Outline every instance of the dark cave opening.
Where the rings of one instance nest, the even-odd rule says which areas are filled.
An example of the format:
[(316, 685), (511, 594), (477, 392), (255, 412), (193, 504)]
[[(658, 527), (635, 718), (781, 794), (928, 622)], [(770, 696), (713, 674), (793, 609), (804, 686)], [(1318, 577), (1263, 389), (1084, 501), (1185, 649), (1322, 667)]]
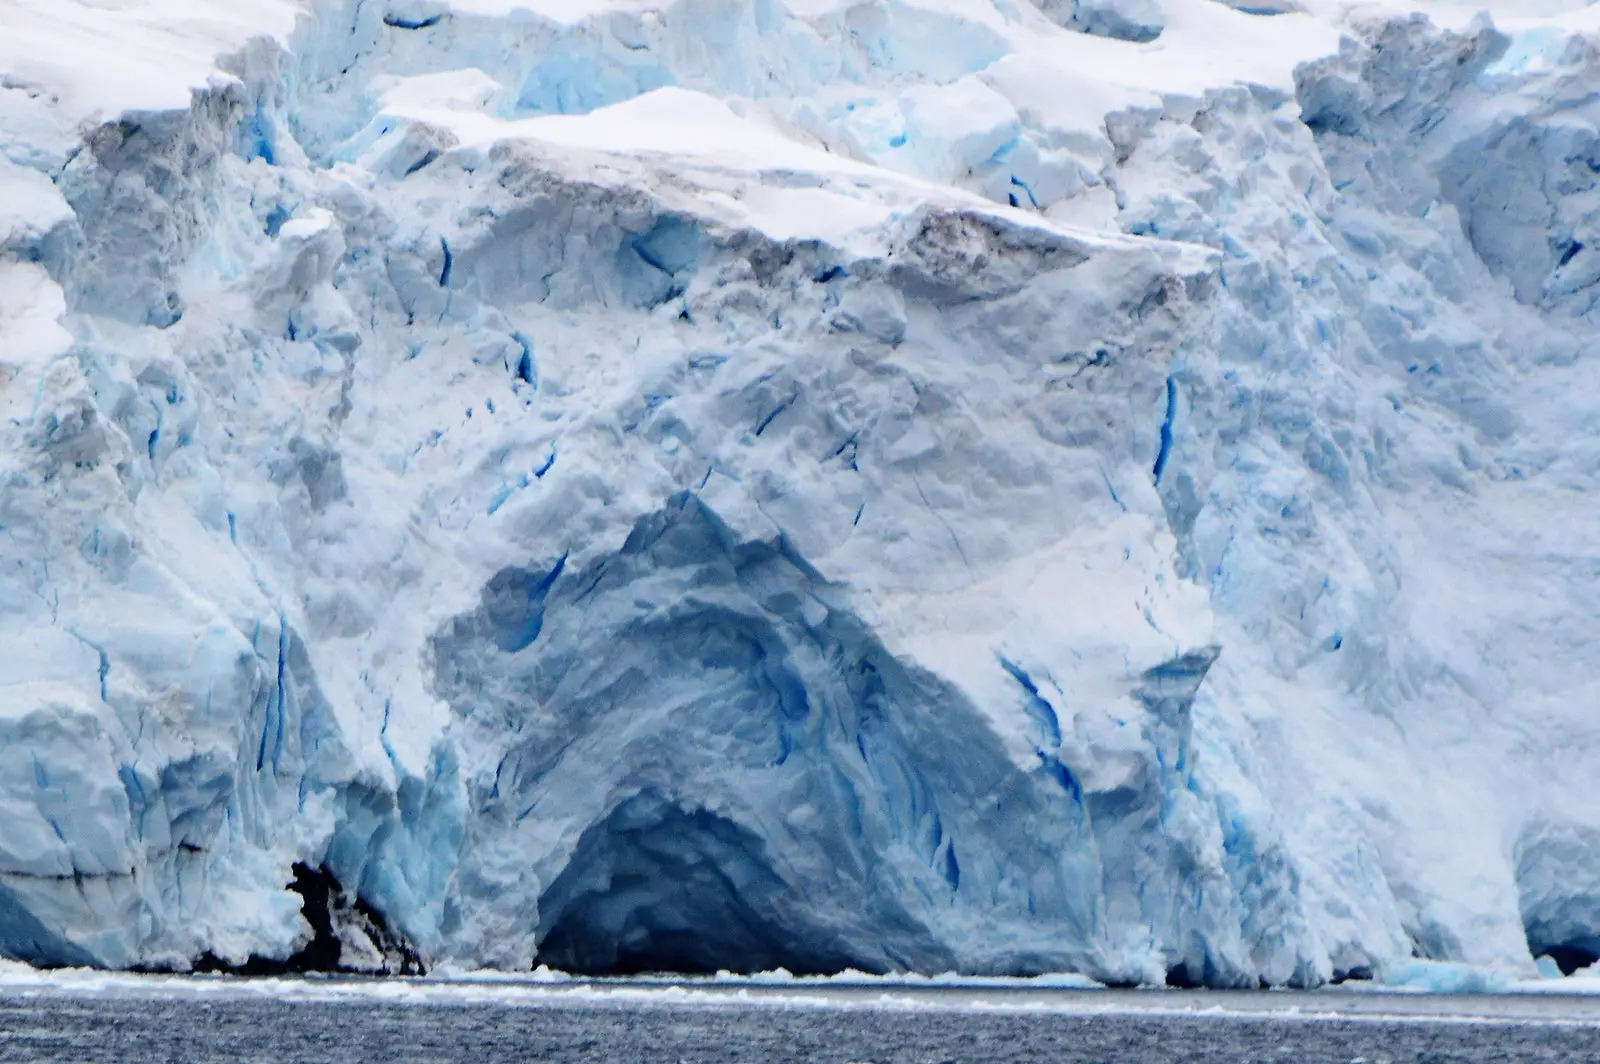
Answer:
[(1191, 974), (1187, 963), (1181, 962), (1168, 968), (1165, 979), (1165, 985), (1171, 988), (1184, 989), (1195, 989), (1204, 985)]
[(282, 960), (251, 955), (242, 965), (229, 964), (208, 951), (196, 960), (192, 970), (197, 972), (260, 976), (332, 972), (338, 969), (342, 947), (332, 927), (331, 908), (340, 893), (340, 885), (332, 874), (321, 868), (314, 869), (298, 861), (292, 868), (293, 879), (285, 886), (302, 897), (302, 914), (313, 933), (312, 939), (296, 953)]
[(1372, 967), (1368, 965), (1356, 965), (1346, 969), (1335, 969), (1330, 980), (1331, 984), (1336, 986), (1349, 982), (1371, 982), (1374, 978), (1374, 973)]
[(542, 895), (538, 963), (585, 975), (632, 975), (648, 973), (712, 974), (720, 970), (747, 973), (784, 968), (799, 975), (832, 972), (851, 966), (851, 958), (826, 944), (827, 938), (785, 916), (787, 885), (769, 864), (761, 838), (731, 820), (702, 809), (684, 809), (651, 791), (629, 798), (585, 832), (567, 866)]
[(344, 945), (339, 935), (357, 930), (383, 952), (386, 960), (380, 974), (425, 975), (421, 960), (408, 943), (390, 929), (383, 915), (362, 899), (347, 895), (337, 878), (324, 867), (313, 868), (299, 861), (292, 866), (292, 879), (285, 887), (302, 897), (302, 915), (313, 932), (311, 940), (294, 954), (282, 960), (252, 955), (242, 964), (230, 964), (208, 951), (194, 961), (193, 972), (257, 976), (317, 973), (377, 974), (350, 967), (344, 963)]
[(1565, 977), (1596, 965), (1600, 960), (1600, 884), (1593, 855), (1600, 849), (1600, 830), (1569, 823), (1536, 821), (1524, 828), (1514, 850), (1521, 914), (1529, 952), (1537, 959), (1548, 957)]
[(1600, 953), (1596, 949), (1594, 940), (1588, 940), (1582, 943), (1570, 943), (1547, 946), (1540, 951), (1539, 956), (1549, 956), (1557, 965), (1564, 976), (1568, 976), (1581, 969), (1586, 968), (1600, 961)]

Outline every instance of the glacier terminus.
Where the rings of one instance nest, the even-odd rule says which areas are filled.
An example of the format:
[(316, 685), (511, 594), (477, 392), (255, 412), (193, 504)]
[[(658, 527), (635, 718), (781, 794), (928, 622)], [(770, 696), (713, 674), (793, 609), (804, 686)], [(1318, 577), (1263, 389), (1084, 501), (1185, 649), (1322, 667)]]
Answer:
[(38, 965), (163, 970), (500, 970), (1081, 973), (1104, 983), (1298, 987), (1453, 970), (1521, 978), (1582, 968), (1600, 951), (1600, 7), (1559, 0), (479, 0), (0, 0), (0, 955)]

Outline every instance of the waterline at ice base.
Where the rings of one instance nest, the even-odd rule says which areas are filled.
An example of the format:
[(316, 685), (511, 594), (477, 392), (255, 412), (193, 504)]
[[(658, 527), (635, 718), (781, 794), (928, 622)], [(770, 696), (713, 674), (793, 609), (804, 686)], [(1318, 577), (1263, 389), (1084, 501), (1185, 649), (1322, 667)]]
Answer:
[(1600, 8), (1571, 3), (1263, 0), (0, 0), (0, 956), (37, 966), (244, 973), (499, 971), (1079, 976), (1112, 986), (1313, 987), (1348, 980), (1456, 990), (1587, 983), (1600, 937)]

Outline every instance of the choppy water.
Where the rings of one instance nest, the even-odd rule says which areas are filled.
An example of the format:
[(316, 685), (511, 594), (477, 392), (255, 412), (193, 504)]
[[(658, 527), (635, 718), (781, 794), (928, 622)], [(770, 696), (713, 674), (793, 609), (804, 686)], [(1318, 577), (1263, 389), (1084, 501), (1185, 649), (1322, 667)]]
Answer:
[(1600, 999), (1405, 997), (1357, 993), (1224, 995), (954, 988), (741, 988), (456, 986), (124, 980), (101, 986), (0, 987), (0, 1062), (336, 1062), (751, 1062), (1131, 1062), (1468, 1064), (1528, 1061), (1600, 1064)]

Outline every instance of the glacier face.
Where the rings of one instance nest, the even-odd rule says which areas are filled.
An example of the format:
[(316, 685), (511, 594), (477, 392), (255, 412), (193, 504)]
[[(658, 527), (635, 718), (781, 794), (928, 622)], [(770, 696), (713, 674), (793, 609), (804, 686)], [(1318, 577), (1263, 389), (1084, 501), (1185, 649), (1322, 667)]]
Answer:
[(1489, 21), (1180, 0), (1029, 5), (968, 0), (678, 0), (665, 4), (409, 0), (259, 4), (245, 20), (214, 0), (101, 8), (0, 0), (0, 241), (0, 953), (44, 964), (163, 967), (325, 962), (368, 971), (424, 963), (507, 968), (1080, 971), (1109, 982), (1307, 985), (1422, 958), (1531, 972), (1535, 952), (1573, 963), (1600, 952), (1596, 646), (1594, 308), (1600, 272), (1599, 30), (1585, 10)]

